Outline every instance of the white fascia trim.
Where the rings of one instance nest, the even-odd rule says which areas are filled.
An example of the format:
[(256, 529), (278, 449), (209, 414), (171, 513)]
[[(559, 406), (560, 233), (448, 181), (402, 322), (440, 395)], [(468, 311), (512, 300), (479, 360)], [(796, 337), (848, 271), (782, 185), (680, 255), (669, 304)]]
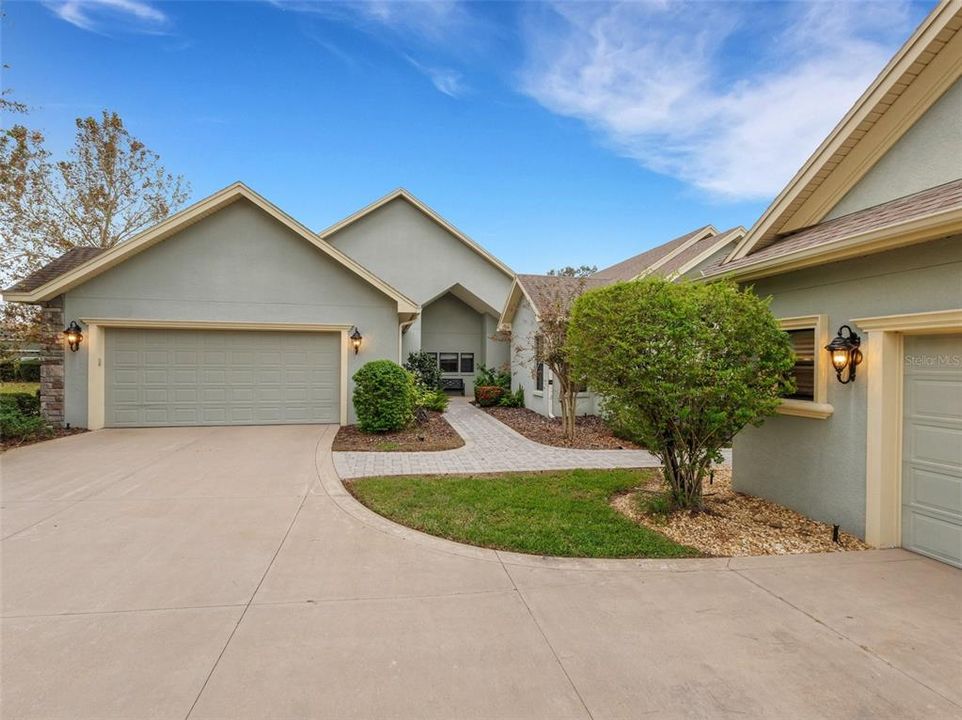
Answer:
[(676, 271), (672, 275), (672, 280), (683, 275), (699, 265), (702, 262), (729, 243), (737, 241), (746, 231), (744, 227), (739, 226), (727, 232), (717, 236), (717, 241), (713, 243), (704, 251), (683, 265)]
[(728, 270), (724, 264), (705, 276), (706, 279), (724, 277), (739, 281), (761, 278), (824, 263), (847, 259), (864, 254), (866, 250), (874, 253), (962, 232), (962, 206), (960, 206), (884, 227), (870, 230), (843, 238), (828, 244), (803, 249), (746, 265), (734, 270)]
[(497, 328), (499, 331), (510, 332), (514, 315), (516, 314), (522, 298), (526, 299), (530, 306), (537, 322), (541, 321), (540, 315), (535, 304), (519, 279), (516, 276), (509, 291), (505, 305), (498, 322)]
[(515, 272), (503, 262), (454, 226), (404, 188), (398, 188), (373, 202), (349, 216), (323, 230), (318, 233), (319, 237), (325, 240), (345, 228), (392, 201), (399, 198), (405, 200), (490, 263), (510, 277), (515, 277)]
[(708, 225), (679, 247), (673, 250), (650, 265), (632, 279), (636, 280), (644, 278), (676, 256), (698, 242), (718, 234), (717, 229), (712, 225)]
[(127, 258), (160, 242), (192, 224), (239, 199), (246, 199), (316, 247), (330, 257), (397, 302), (399, 313), (419, 313), (419, 305), (330, 244), (324, 241), (303, 225), (242, 183), (237, 182), (181, 211), (136, 236), (109, 249), (92, 259), (27, 293), (6, 293), (5, 301), (31, 303), (51, 299), (97, 274), (113, 267)]
[(890, 89), (952, 18), (962, 7), (962, 0), (942, 0), (893, 57), (881, 72), (772, 202), (724, 262), (729, 262), (747, 256), (757, 243), (758, 238), (764, 234), (786, 208), (813, 179), (825, 163), (848, 139)]

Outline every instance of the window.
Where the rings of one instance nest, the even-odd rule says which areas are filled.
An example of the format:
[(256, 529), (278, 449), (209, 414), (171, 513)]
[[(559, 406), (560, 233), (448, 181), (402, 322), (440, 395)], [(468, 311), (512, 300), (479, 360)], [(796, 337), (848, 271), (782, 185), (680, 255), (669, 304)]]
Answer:
[(784, 318), (779, 321), (782, 329), (788, 334), (796, 355), (796, 363), (792, 371), (796, 386), (794, 394), (783, 399), (778, 411), (780, 414), (821, 419), (829, 418), (835, 412), (827, 400), (828, 394), (829, 365), (827, 355), (822, 349), (828, 342), (828, 318), (825, 314), (802, 317)]
[(787, 330), (796, 356), (796, 362), (792, 372), (796, 385), (796, 392), (788, 397), (793, 399), (815, 401), (815, 366), (816, 354), (815, 337), (816, 333), (815, 328)]
[(536, 370), (536, 391), (544, 391), (544, 364), (541, 360), (542, 352), (542, 346), (543, 342), (542, 337), (539, 335), (536, 336), (535, 359), (537, 363)]
[(439, 355), (439, 364), (440, 368), (443, 373), (457, 373), (459, 368), (459, 358), (458, 353), (442, 352)]
[(460, 373), (474, 373), (474, 353), (460, 353)]

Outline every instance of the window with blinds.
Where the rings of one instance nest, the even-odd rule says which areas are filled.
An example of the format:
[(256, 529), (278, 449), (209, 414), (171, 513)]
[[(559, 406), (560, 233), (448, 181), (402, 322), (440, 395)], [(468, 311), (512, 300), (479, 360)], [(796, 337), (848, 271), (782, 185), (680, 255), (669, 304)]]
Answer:
[(792, 372), (796, 386), (796, 392), (788, 397), (793, 399), (814, 401), (815, 395), (816, 328), (788, 330), (796, 357), (796, 362)]

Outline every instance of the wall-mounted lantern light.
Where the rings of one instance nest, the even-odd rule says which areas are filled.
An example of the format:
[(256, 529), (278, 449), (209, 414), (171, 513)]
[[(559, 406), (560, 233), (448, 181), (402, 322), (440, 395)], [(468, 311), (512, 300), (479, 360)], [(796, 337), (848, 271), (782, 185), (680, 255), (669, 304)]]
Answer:
[(71, 351), (76, 351), (78, 350), (83, 339), (83, 335), (80, 327), (76, 321), (71, 321), (67, 328), (62, 332)]
[[(839, 383), (846, 384), (855, 380), (856, 374), (856, 368), (862, 361), (863, 355), (860, 349), (860, 337), (847, 325), (842, 325), (839, 329), (836, 337), (825, 348), (830, 354), (832, 364), (836, 372)], [(844, 381), (841, 377), (847, 368), (848, 372)]]
[(355, 326), (350, 338), (352, 346), (356, 355), (358, 354), (363, 338), (357, 327)]

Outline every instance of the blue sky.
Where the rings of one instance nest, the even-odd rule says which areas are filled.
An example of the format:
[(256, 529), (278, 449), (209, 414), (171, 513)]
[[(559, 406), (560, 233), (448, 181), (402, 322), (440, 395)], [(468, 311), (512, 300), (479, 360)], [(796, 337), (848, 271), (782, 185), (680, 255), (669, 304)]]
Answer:
[(190, 179), (195, 200), (240, 179), (310, 227), (320, 230), (400, 185), (407, 188), (518, 271), (539, 272), (565, 264), (610, 264), (708, 222), (722, 228), (753, 221), (935, 3), (671, 2), (535, 4), (479, 3), (150, 2), (146, 0), (69, 0), (65, 2), (6, 2), (2, 24), (3, 86), (32, 107), (30, 123), (44, 130), (55, 153), (72, 143), (73, 117), (118, 110), (132, 132), (160, 154), (168, 168)]

